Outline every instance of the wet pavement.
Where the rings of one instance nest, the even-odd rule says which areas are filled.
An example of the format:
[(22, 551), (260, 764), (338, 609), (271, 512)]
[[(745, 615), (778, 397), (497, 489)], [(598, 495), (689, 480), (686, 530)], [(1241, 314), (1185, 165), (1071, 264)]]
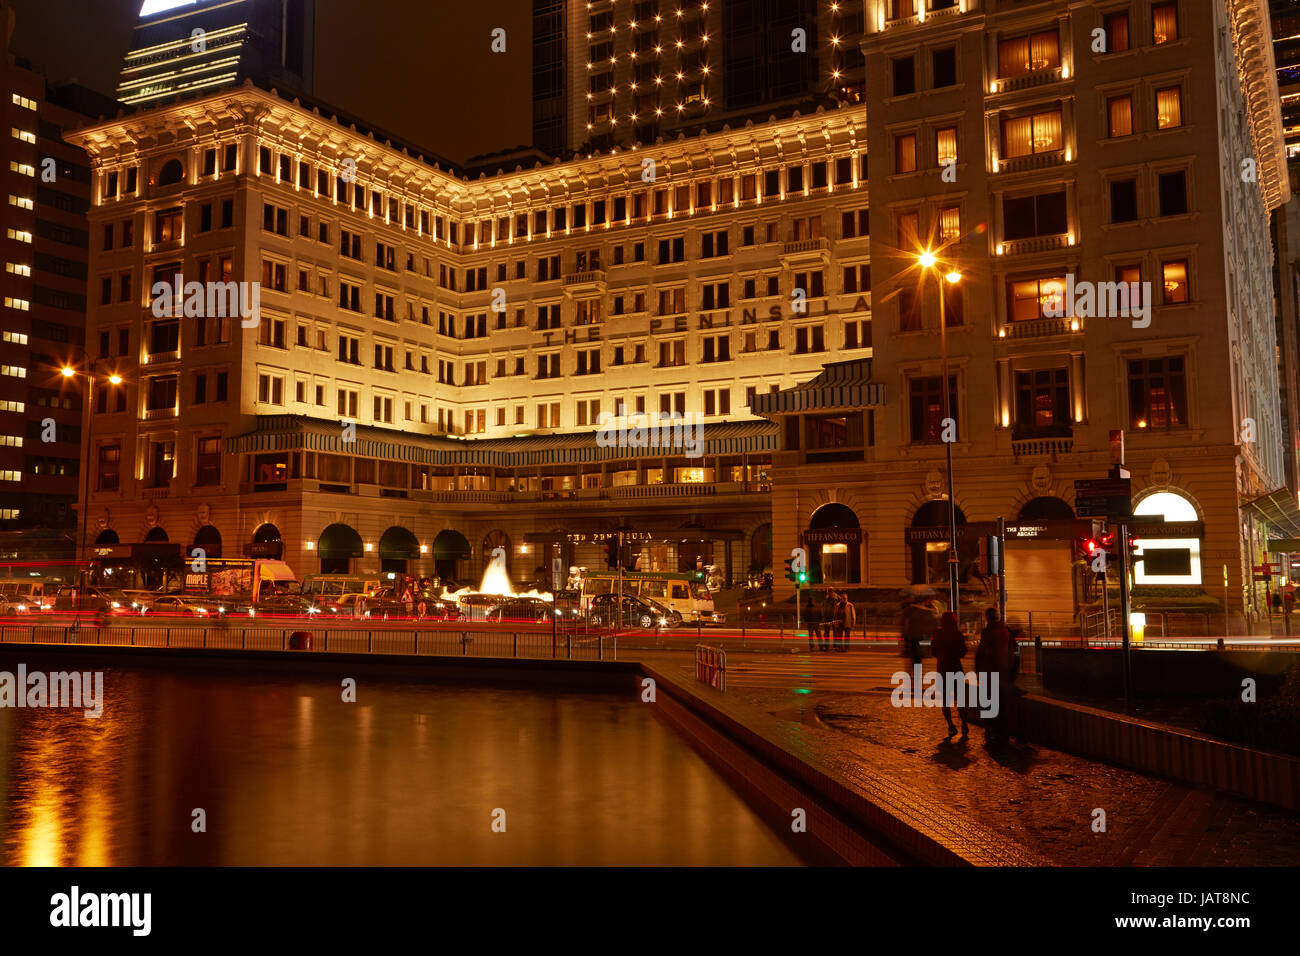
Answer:
[[(1294, 865), (1300, 862), (1300, 815), (1204, 788), (1196, 788), (1021, 741), (999, 750), (986, 749), (983, 730), (972, 725), (968, 739), (947, 739), (943, 715), (935, 708), (894, 708), (890, 676), (901, 667), (899, 657), (881, 648), (847, 653), (729, 653), (726, 701), (730, 711), (746, 710), (776, 718), (791, 726), (848, 779), (879, 780), (940, 801), (954, 824), (986, 828), (1045, 863), (1061, 865)], [(620, 650), (621, 659), (639, 658), (685, 680), (694, 680), (691, 653)], [(1104, 811), (1105, 830), (1098, 829), (1099, 811)]]

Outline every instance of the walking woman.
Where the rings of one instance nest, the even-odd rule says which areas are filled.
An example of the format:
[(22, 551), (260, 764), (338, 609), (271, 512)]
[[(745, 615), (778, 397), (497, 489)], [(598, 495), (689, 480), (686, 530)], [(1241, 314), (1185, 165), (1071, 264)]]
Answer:
[(954, 700), (957, 683), (965, 680), (962, 661), (967, 651), (966, 641), (958, 626), (956, 615), (946, 611), (942, 616), (939, 627), (932, 637), (932, 650), (936, 659), (936, 669), (941, 686), (943, 715), (947, 723), (949, 739), (958, 733), (952, 718), (951, 707), (955, 705), (961, 720), (961, 735), (964, 740), (968, 735), (966, 709), (963, 705), (965, 688), (962, 688), (960, 699)]

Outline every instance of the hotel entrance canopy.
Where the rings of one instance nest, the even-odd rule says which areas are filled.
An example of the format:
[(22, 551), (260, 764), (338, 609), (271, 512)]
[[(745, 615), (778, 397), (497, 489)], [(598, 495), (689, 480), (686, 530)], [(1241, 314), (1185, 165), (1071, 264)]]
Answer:
[[(1298, 506), (1296, 492), (1284, 487), (1244, 503), (1246, 508), (1267, 523), (1270, 530), (1279, 537), (1300, 538), (1300, 506)], [(1269, 551), (1275, 550), (1270, 543)]]
[(886, 396), (885, 384), (871, 382), (871, 359), (859, 359), (823, 365), (822, 372), (808, 382), (773, 393), (756, 395), (751, 411), (765, 417), (806, 412), (855, 410), (884, 405)]

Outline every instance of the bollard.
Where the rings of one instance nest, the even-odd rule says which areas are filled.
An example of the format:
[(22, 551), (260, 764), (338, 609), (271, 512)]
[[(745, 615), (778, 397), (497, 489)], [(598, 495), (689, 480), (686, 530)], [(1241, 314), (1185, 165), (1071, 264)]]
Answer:
[(1036, 634), (1034, 636), (1035, 660), (1035, 673), (1042, 674), (1042, 669), (1041, 665), (1042, 657), (1041, 653), (1042, 649), (1041, 636)]

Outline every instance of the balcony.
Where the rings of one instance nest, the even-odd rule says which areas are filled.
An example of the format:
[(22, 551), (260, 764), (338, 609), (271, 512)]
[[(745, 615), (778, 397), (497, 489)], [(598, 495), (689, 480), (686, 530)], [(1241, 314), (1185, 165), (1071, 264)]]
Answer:
[(1005, 78), (995, 79), (993, 83), (995, 93), (1004, 93), (1036, 88), (1061, 81), (1064, 77), (1063, 71), (1061, 67), (1050, 69), (1040, 69), (1027, 73)]
[(1035, 237), (1023, 239), (1006, 241), (1000, 244), (999, 254), (1003, 256), (1013, 256), (1034, 254), (1064, 249), (1070, 247), (1069, 234), (1064, 234)]
[(998, 160), (997, 174), (1010, 174), (1034, 171), (1065, 165), (1067, 161), (1065, 149), (1060, 149), (1007, 159)]
[(152, 499), (160, 499), (170, 497), (171, 481), (168, 480), (157, 485), (143, 488), (141, 491), (142, 498), (147, 500)]
[(1001, 329), (999, 337), (1003, 339), (1034, 339), (1058, 336), (1083, 334), (1084, 320), (1078, 317), (1061, 317), (1009, 322)]
[(828, 251), (830, 242), (824, 237), (812, 238), (788, 241), (783, 244), (782, 256), (811, 256), (820, 257)]
[(1012, 455), (1018, 460), (1026, 458), (1041, 457), (1057, 458), (1058, 456), (1071, 453), (1073, 449), (1073, 437), (1038, 437), (1032, 438), (1012, 439)]
[(604, 269), (596, 269), (568, 274), (563, 277), (563, 285), (566, 290), (574, 292), (586, 290), (604, 290), (606, 283), (606, 274)]

